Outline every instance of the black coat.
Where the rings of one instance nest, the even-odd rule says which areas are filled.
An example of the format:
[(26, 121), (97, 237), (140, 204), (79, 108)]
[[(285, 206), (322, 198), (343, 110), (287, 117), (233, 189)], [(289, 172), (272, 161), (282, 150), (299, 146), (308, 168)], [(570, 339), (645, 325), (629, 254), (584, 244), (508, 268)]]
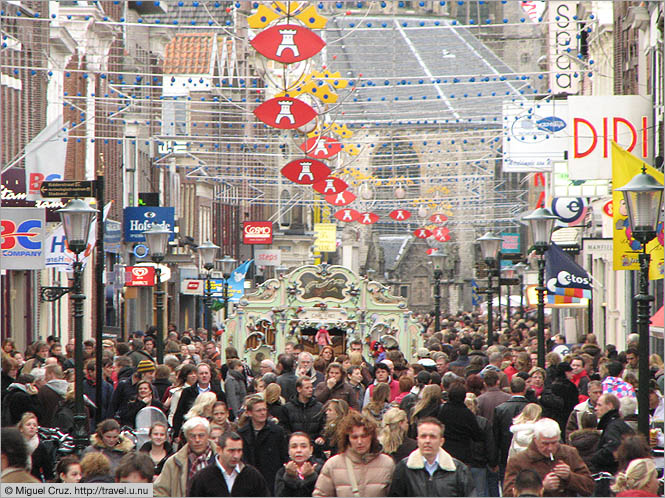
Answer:
[(31, 412), (38, 416), (41, 424), (42, 414), (42, 408), (37, 396), (37, 394), (29, 394), (19, 387), (14, 386), (9, 388), (5, 397), (2, 401), (2, 426), (16, 425), (20, 420), (24, 413)]
[[(137, 387), (138, 381), (134, 382), (134, 377), (132, 376), (118, 382), (118, 384), (113, 394), (111, 404), (111, 412), (113, 417), (122, 423), (125, 423), (131, 418), (127, 412), (130, 401), (136, 398), (137, 394)], [(153, 397), (157, 397), (157, 391), (153, 385)], [(132, 423), (127, 425), (134, 425), (132, 419)]]
[(481, 442), (484, 441), (484, 435), (479, 426), (475, 415), (463, 404), (449, 402), (444, 404), (439, 408), (438, 415), (438, 419), (443, 423), (445, 427), (443, 448), (453, 457), (468, 465), (470, 463), (472, 455), (472, 448), (471, 441)]
[[(101, 419), (104, 420), (108, 418), (112, 418), (114, 414), (112, 411), (113, 385), (108, 382), (103, 380), (102, 383)], [(89, 379), (84, 378), (83, 385), (83, 391), (97, 407), (98, 410), (100, 406), (96, 399), (96, 385), (92, 383)], [(94, 419), (96, 418), (94, 410), (91, 410), (93, 418), (90, 423), (94, 425)]]
[(469, 467), (482, 468), (488, 466), (493, 467), (497, 465), (498, 461), (498, 450), (494, 441), (492, 426), (487, 419), (479, 415), (475, 416), (483, 437), (482, 441), (475, 441), (471, 442), (471, 457), (468, 463)]
[(529, 402), (524, 396), (513, 396), (509, 399), (494, 409), (493, 430), (495, 443), (499, 451), (499, 463), (506, 464), (512, 439), (512, 433), (509, 428), (513, 425), (513, 418), (520, 414), (524, 408)]
[(165, 378), (166, 379), (155, 379), (152, 384), (156, 388), (158, 396), (156, 397), (160, 400), (163, 400), (165, 394), (168, 389), (173, 384), (169, 380)]
[(297, 377), (294, 371), (291, 371), (280, 374), (277, 378), (277, 383), (281, 388), (281, 393), (282, 397), (288, 401), (297, 396), (297, 392), (296, 387)]
[(577, 386), (566, 378), (557, 377), (548, 388), (546, 386), (540, 398), (540, 403), (543, 408), (542, 418), (550, 418), (558, 422), (561, 429), (562, 434), (565, 434), (565, 429), (568, 418), (570, 414), (579, 401), (579, 394)]
[(55, 477), (55, 461), (54, 457), (56, 449), (52, 441), (40, 441), (37, 447), (31, 455), (31, 468), (30, 473), (42, 482), (52, 481)]
[(405, 436), (404, 440), (398, 449), (393, 453), (388, 455), (394, 459), (395, 464), (399, 463), (402, 459), (407, 457), (410, 453), (417, 449), (418, 446), (416, 440)]
[[(164, 449), (166, 450), (166, 456), (159, 462), (155, 466), (155, 476), (161, 474), (163, 467), (167, 459), (174, 454), (173, 449), (170, 442), (166, 441), (164, 445)], [(144, 452), (149, 454), (152, 448), (152, 441), (148, 441), (143, 444), (139, 450), (140, 452)]]
[(387, 496), (398, 497), (414, 496), (427, 497), (463, 497), (474, 496), (475, 489), (472, 476), (467, 466), (453, 458), (456, 470), (450, 471), (437, 468), (432, 476), (423, 468), (408, 468), (407, 463), (411, 458), (405, 458), (396, 465), (389, 490)]
[(621, 418), (618, 410), (611, 410), (603, 415), (598, 424), (598, 429), (602, 431), (601, 437), (598, 443), (598, 448), (591, 460), (593, 466), (595, 471), (598, 472), (604, 471), (614, 474), (618, 471), (618, 463), (614, 458), (613, 453), (619, 446), (623, 436), (634, 432)]
[(245, 465), (237, 477), (231, 490), (229, 492), (226, 482), (218, 465), (216, 463), (207, 467), (195, 474), (192, 480), (190, 492), (188, 496), (195, 497), (240, 497), (271, 496), (265, 482), (264, 478), (258, 470), (250, 465)]
[(311, 460), (310, 461), (314, 468), (314, 472), (305, 478), (301, 479), (287, 474), (284, 467), (280, 468), (276, 475), (274, 491), (276, 497), (311, 497), (314, 491), (317, 478), (321, 470), (321, 464)]
[[(198, 387), (198, 383), (193, 384), (193, 385), (183, 389), (181, 393), (180, 399), (173, 418), (173, 433), (174, 437), (179, 435), (184, 419), (185, 415), (193, 405), (199, 393)], [(222, 391), (220, 382), (215, 380), (211, 380), (210, 385), (211, 391), (215, 393), (218, 401), (222, 401), (226, 402), (226, 397), (223, 391)]]
[(325, 421), (323, 411), (323, 405), (313, 397), (305, 404), (304, 404), (296, 398), (288, 402), (284, 406), (284, 418), (283, 425), (289, 433), (300, 431), (307, 433), (313, 441), (320, 436), (323, 430)]
[(286, 433), (282, 427), (269, 421), (256, 435), (251, 422), (243, 426), (238, 431), (243, 440), (243, 461), (248, 464), (254, 466), (263, 476), (270, 491), (274, 489), (275, 478), (278, 471), (289, 460)]
[(135, 424), (136, 416), (140, 410), (148, 406), (152, 406), (157, 408), (166, 414), (166, 411), (162, 403), (157, 399), (153, 397), (151, 400), (150, 405), (148, 405), (143, 401), (136, 398), (130, 401), (128, 404), (126, 412), (126, 419), (121, 421), (121, 425), (126, 425), (133, 428), (136, 428)]

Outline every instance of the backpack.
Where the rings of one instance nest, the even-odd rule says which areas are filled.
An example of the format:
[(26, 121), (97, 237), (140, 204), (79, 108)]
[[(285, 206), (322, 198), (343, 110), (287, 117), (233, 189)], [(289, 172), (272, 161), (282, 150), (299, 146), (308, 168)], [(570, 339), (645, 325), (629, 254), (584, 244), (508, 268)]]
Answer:
[(52, 420), (52, 426), (58, 428), (64, 433), (71, 434), (74, 426), (74, 411), (71, 403), (65, 402), (64, 399), (60, 399)]

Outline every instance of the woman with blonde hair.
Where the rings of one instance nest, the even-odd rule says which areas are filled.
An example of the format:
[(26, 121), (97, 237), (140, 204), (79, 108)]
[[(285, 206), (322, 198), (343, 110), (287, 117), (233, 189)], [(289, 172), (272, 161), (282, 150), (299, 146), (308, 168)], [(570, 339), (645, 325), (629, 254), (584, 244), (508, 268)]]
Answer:
[(269, 415), (277, 420), (277, 424), (285, 420), (285, 416), (284, 405), (286, 404), (286, 400), (281, 395), (281, 386), (276, 383), (272, 383), (267, 386), (262, 394), (267, 404)]
[(202, 417), (211, 420), (212, 416), (213, 405), (217, 402), (217, 395), (211, 391), (210, 392), (200, 393), (196, 398), (190, 410), (185, 414), (184, 419), (188, 420), (193, 417)]
[(371, 401), (364, 407), (362, 413), (373, 420), (380, 426), (384, 414), (390, 409), (390, 386), (386, 383), (380, 381), (375, 387), (371, 397)]
[(415, 405), (412, 410), (409, 418), (410, 426), (408, 436), (414, 438), (417, 436), (417, 423), (419, 419), (432, 416), (433, 417), (437, 417), (441, 402), (442, 394), (441, 387), (437, 384), (430, 384), (423, 387), (421, 398)]
[(534, 424), (541, 418), (542, 412), (542, 407), (536, 403), (528, 403), (519, 415), (513, 418), (513, 425), (511, 425), (510, 430), (513, 434), (508, 456), (509, 458), (523, 451), (528, 447), (532, 440), (534, 435)]
[(337, 454), (337, 429), (340, 422), (349, 412), (349, 408), (348, 404), (345, 400), (337, 399), (330, 399), (323, 406), (322, 411), (325, 417), (325, 425), (321, 436), (317, 438), (314, 442), (317, 446), (324, 454), (328, 453), (328, 457)]
[(659, 485), (657, 468), (651, 458), (642, 458), (631, 461), (624, 472), (618, 472), (615, 483), (611, 489), (615, 492), (617, 497), (659, 497), (658, 490)]
[(41, 441), (38, 434), (39, 425), (37, 417), (33, 412), (25, 412), (18, 423), (17, 428), (23, 437), (25, 441), (28, 452), (28, 469), (33, 476), (43, 482), (51, 481), (55, 478), (54, 471), (55, 463), (53, 460), (50, 445), (54, 444), (49, 441)]
[(408, 418), (406, 412), (398, 408), (393, 407), (386, 412), (383, 417), (383, 426), (378, 436), (379, 440), (383, 447), (383, 452), (392, 457), (396, 464), (417, 448), (417, 442), (413, 439), (406, 436), (409, 428)]

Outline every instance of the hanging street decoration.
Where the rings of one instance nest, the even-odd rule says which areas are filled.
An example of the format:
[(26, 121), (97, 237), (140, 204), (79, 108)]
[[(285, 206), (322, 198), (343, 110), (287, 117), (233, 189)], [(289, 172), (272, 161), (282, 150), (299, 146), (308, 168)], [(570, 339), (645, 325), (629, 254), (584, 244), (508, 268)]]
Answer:
[(426, 239), (432, 236), (432, 232), (429, 230), (425, 228), (419, 228), (415, 230), (414, 229), (413, 235), (418, 238), (421, 239)]
[(389, 213), (389, 215), (393, 220), (398, 221), (404, 221), (410, 218), (411, 216), (411, 212), (403, 209), (396, 209)]
[(342, 222), (352, 222), (357, 220), (361, 214), (357, 211), (351, 208), (347, 208), (336, 212), (334, 215), (335, 218)]
[(361, 213), (359, 217), (358, 222), (365, 225), (368, 225), (376, 223), (379, 219), (379, 216), (374, 213), (368, 212), (364, 212), (366, 213)]
[(251, 40), (251, 44), (257, 52), (269, 59), (285, 64), (289, 64), (308, 59), (320, 52), (326, 43), (316, 34), (310, 30), (299, 25), (291, 24), (278, 24), (261, 32)]
[(313, 71), (300, 79), (298, 83), (292, 87), (276, 95), (276, 97), (296, 97), (303, 94), (307, 94), (317, 99), (325, 104), (336, 103), (339, 97), (336, 90), (342, 89), (348, 86), (348, 80), (342, 78), (340, 72), (331, 73), (330, 71)]
[(316, 112), (311, 106), (300, 100), (288, 97), (280, 97), (271, 99), (263, 103), (254, 110), (255, 116), (265, 124), (272, 127), (282, 129), (292, 129), (304, 126), (317, 116)]
[(450, 241), (450, 238), (449, 229), (445, 227), (438, 227), (436, 228), (435, 228), (432, 235), (435, 239), (436, 240), (440, 242), (446, 242)]
[(258, 4), (255, 13), (247, 17), (248, 26), (253, 29), (262, 29), (281, 18), (285, 18), (296, 19), (310, 29), (323, 29), (327, 23), (327, 19), (316, 12), (316, 8), (306, 2), (302, 2), (290, 1), (286, 2), (273, 2), (269, 7), (263, 4)]
[(326, 202), (335, 206), (345, 206), (351, 203), (356, 199), (356, 195), (348, 190), (335, 194), (330, 194), (325, 197)]
[(325, 179), (330, 175), (331, 171), (327, 165), (320, 161), (313, 159), (305, 158), (292, 161), (285, 165), (281, 170), (281, 174), (292, 182), (302, 185), (311, 185), (317, 182)]
[(310, 157), (314, 157), (318, 159), (326, 159), (336, 156), (342, 149), (342, 144), (334, 138), (326, 136), (322, 136), (318, 137), (313, 137), (309, 138), (299, 146), (301, 150)]
[(314, 190), (322, 194), (337, 194), (342, 192), (348, 188), (348, 184), (342, 180), (336, 177), (329, 177), (325, 179), (317, 182), (313, 184)]
[(430, 220), (432, 223), (439, 224), (443, 223), (448, 220), (447, 216), (443, 214), (432, 214), (434, 215), (430, 216)]

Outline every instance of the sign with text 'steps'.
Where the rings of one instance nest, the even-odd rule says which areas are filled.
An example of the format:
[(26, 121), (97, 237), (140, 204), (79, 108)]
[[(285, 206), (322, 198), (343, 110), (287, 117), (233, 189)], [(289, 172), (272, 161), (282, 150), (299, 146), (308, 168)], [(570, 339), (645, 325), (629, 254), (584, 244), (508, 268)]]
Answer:
[[(174, 207), (128, 207), (124, 209), (124, 218), (123, 222), (124, 238), (125, 242), (144, 242), (145, 240), (143, 233), (154, 225), (162, 226), (173, 232), (174, 227), (175, 211)], [(175, 233), (171, 233), (169, 240), (174, 240)]]
[(273, 238), (273, 226), (272, 222), (266, 221), (247, 221), (243, 223), (243, 243), (248, 245), (255, 244), (272, 244)]

